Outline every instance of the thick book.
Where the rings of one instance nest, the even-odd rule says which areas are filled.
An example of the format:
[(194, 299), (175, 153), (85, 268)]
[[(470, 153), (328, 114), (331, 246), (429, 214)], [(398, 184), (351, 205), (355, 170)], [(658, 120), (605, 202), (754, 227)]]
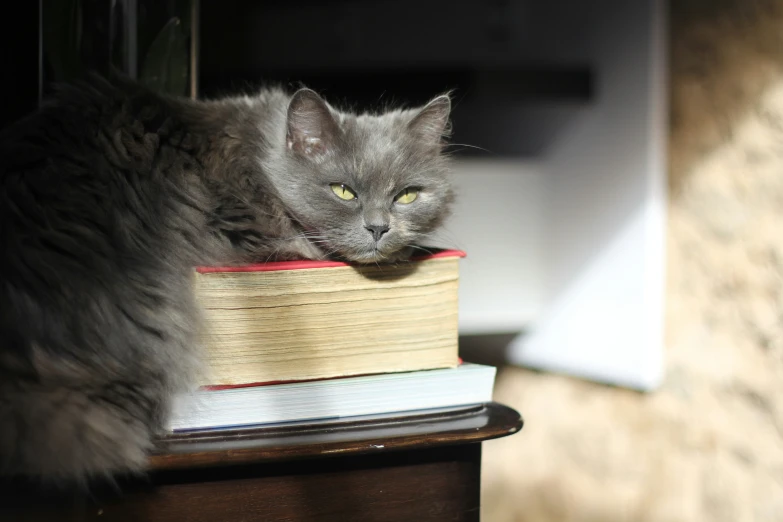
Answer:
[(296, 381), (380, 373), (405, 372), (425, 369), (452, 368), (458, 366), (458, 297), (459, 261), (465, 253), (455, 250), (444, 250), (391, 265), (355, 265), (339, 262), (310, 261), (276, 262), (236, 267), (197, 267), (194, 281), (196, 296), (205, 313), (204, 339), (209, 373), (202, 385), (230, 385), (276, 381)]
[(169, 430), (176, 432), (237, 428), (300, 422), (322, 422), (350, 417), (415, 413), (441, 409), (450, 409), (491, 402), (496, 370), (493, 366), (464, 363), (454, 368), (383, 374), (280, 384), (228, 387), (217, 389), (204, 389), (175, 399)]

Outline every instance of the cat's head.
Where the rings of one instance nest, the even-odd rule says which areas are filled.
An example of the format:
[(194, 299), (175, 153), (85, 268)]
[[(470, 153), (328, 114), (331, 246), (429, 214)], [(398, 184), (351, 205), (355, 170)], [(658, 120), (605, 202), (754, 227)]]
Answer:
[(278, 175), (278, 190), (288, 206), (305, 229), (310, 240), (328, 257), (337, 257), (356, 262), (380, 262), (399, 259), (411, 252), (411, 246), (416, 245), (439, 226), (447, 215), (453, 196), (447, 173), (447, 162), (443, 152), (444, 140), (450, 129), (449, 119), (451, 103), (448, 95), (437, 96), (425, 106), (414, 109), (389, 111), (379, 115), (342, 113), (335, 110), (311, 89), (301, 89), (291, 97), (287, 113), (283, 179)]

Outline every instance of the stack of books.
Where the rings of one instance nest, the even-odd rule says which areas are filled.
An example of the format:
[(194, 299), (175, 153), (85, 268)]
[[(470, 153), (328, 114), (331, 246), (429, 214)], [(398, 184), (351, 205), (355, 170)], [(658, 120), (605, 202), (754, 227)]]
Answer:
[(200, 267), (194, 273), (195, 294), (205, 312), (205, 338), (209, 373), (198, 392), (177, 398), (169, 428), (176, 432), (330, 420), (370, 415), (400, 414), (466, 407), (491, 401), (495, 372), (493, 367), (460, 362), (458, 351), (458, 298), (459, 262), (465, 253), (454, 250), (441, 250), (394, 265), (354, 265), (338, 262), (307, 261), (277, 262), (237, 267)]

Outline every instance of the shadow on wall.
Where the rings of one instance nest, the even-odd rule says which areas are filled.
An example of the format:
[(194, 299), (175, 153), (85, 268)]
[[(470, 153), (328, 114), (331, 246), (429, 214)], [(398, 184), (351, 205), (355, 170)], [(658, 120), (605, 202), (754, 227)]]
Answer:
[(507, 351), (509, 345), (520, 333), (509, 333), (507, 334), (491, 334), (461, 335), (459, 339), (459, 347), (460, 357), (467, 362), (490, 365), (500, 368), (508, 363), (508, 356)]

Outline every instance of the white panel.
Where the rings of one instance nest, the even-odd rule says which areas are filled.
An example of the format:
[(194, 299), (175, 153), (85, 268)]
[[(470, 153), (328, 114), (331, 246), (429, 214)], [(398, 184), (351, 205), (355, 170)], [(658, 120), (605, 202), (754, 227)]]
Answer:
[(665, 219), (665, 65), (663, 1), (596, 1), (589, 22), (597, 83), (595, 104), (564, 133), (544, 165), (547, 197), (544, 212), (545, 264), (547, 271), (544, 307), (529, 336), (521, 336), (511, 345), (510, 356), (513, 362), (641, 389), (656, 388), (662, 374)]

